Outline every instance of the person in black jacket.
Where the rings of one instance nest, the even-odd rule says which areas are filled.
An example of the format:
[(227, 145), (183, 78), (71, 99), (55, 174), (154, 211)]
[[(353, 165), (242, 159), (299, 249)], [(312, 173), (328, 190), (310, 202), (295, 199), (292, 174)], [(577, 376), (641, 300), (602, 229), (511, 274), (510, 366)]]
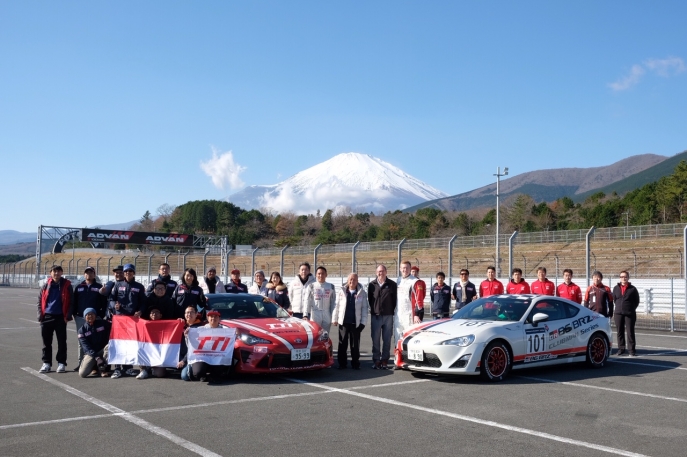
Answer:
[[(84, 271), (84, 281), (79, 284), (75, 287), (72, 295), (71, 312), (75, 322), (77, 332), (85, 323), (84, 310), (91, 308), (95, 310), (98, 317), (104, 319), (107, 311), (107, 301), (106, 297), (100, 294), (100, 290), (103, 286), (97, 282), (94, 268), (89, 266)], [(77, 365), (74, 371), (79, 371), (79, 367), (84, 354), (80, 344), (78, 346), (78, 360)]]
[(613, 292), (615, 323), (617, 331), (618, 350), (617, 355), (624, 355), (626, 350), (626, 332), (627, 334), (627, 345), (630, 357), (636, 357), (636, 343), (635, 334), (636, 310), (639, 305), (639, 294), (637, 289), (629, 281), (629, 273), (626, 271), (621, 271), (620, 276), (620, 282), (614, 287)]
[(166, 295), (167, 285), (163, 281), (155, 280), (151, 283), (153, 294), (149, 296), (146, 301), (146, 308), (149, 315), (151, 310), (155, 308), (161, 312), (161, 319), (167, 320), (168, 319), (181, 318), (182, 316), (177, 315), (175, 308), (176, 308), (174, 301)]
[(461, 269), (460, 274), (460, 280), (453, 285), (453, 299), (455, 299), (455, 309), (458, 310), (475, 299), (478, 291), (475, 285), (469, 281), (469, 271), (466, 269)]
[(123, 268), (124, 280), (116, 282), (112, 288), (110, 296), (110, 302), (114, 304), (114, 309), (110, 311), (114, 315), (121, 315), (139, 317), (145, 313), (145, 287), (135, 280), (135, 266), (132, 264), (126, 264)]
[(115, 284), (119, 281), (124, 281), (123, 266), (119, 265), (112, 269), (114, 276), (114, 280), (110, 280), (100, 289), (100, 294), (106, 297), (107, 305), (105, 318), (110, 322), (114, 313), (116, 302), (116, 297), (112, 294)]
[(110, 323), (98, 317), (94, 308), (89, 308), (84, 310), (85, 318), (85, 322), (83, 326), (79, 328), (78, 333), (79, 342), (84, 352), (84, 357), (79, 370), (79, 376), (86, 379), (94, 370), (97, 367), (103, 377), (109, 376), (108, 370), (109, 366), (107, 365), (109, 338), (111, 327)]
[[(170, 272), (171, 270), (169, 264), (163, 262), (159, 267), (159, 274), (155, 281), (162, 282), (166, 285), (165, 294), (167, 298), (171, 298), (173, 293), (178, 285), (178, 283), (171, 279)], [(145, 294), (148, 298), (153, 294), (153, 290), (155, 282), (151, 282), (146, 290)]]
[(280, 273), (275, 271), (271, 273), (270, 280), (266, 285), (267, 292), (266, 296), (274, 301), (285, 310), (289, 309), (291, 304), (288, 293), (288, 289), (282, 280)]
[(432, 287), (430, 292), (431, 304), (431, 309), (432, 315), (435, 320), (449, 317), (449, 312), (451, 300), (451, 288), (444, 282), (445, 278), (445, 273), (440, 271), (436, 275), (437, 282)]
[[(376, 270), (377, 279), (370, 282), (367, 289), (368, 299), (371, 315), (371, 329), (373, 352), (373, 369), (387, 369), (390, 356), (391, 341), (394, 325), (394, 315), (397, 304), (397, 282), (390, 280), (387, 276), (387, 269), (385, 265), (379, 264)], [(382, 346), (380, 351), (380, 337)]]
[(172, 299), (175, 305), (174, 318), (184, 318), (184, 312), (188, 306), (195, 306), (198, 311), (204, 311), (207, 307), (206, 299), (202, 289), (200, 288), (196, 273), (193, 268), (187, 268), (182, 276), (183, 280), (182, 284), (179, 284), (172, 295)]

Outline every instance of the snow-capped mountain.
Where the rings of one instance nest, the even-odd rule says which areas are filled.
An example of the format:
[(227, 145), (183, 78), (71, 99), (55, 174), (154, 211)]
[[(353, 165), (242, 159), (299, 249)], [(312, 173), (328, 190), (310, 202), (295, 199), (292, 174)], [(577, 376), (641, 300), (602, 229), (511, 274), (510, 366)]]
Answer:
[(444, 192), (436, 189), (382, 160), (369, 155), (351, 152), (339, 154), (328, 160), (298, 173), (284, 181), (274, 185), (250, 186), (230, 196), (228, 200), (241, 208), (250, 209), (269, 208), (279, 213), (289, 211), (301, 214), (309, 214), (339, 207), (349, 207), (355, 212), (373, 212), (377, 214), (404, 208), (426, 201), (447, 196)]

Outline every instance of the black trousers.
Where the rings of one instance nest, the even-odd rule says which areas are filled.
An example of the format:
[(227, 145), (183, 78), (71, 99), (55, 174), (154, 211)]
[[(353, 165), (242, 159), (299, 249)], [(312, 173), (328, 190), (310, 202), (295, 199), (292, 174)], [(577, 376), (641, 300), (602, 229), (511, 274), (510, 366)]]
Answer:
[(191, 365), (191, 371), (193, 378), (191, 379), (197, 380), (208, 375), (214, 377), (220, 377), (224, 370), (228, 367), (221, 365), (211, 365), (204, 362), (196, 362)]
[(438, 313), (433, 313), (433, 317), (436, 321), (438, 319), (448, 318), (449, 316), (449, 312), (442, 312)]
[(418, 310), (417, 308), (415, 311), (415, 315), (419, 317), (422, 322), (424, 318), (424, 313), (425, 313), (424, 309)]
[(360, 356), (360, 333), (357, 329), (356, 324), (339, 324), (339, 329), (338, 358), (339, 367), (347, 367), (347, 351), (350, 342), (351, 360), (351, 366), (354, 368), (359, 368), (360, 364), (359, 360)]
[(627, 348), (631, 354), (636, 351), (635, 325), (636, 321), (636, 313), (629, 315), (623, 315), (615, 313), (614, 318), (617, 331), (617, 341), (618, 349), (622, 350), (626, 349), (626, 333), (627, 335)]
[(62, 315), (57, 315), (45, 314), (44, 319), (41, 323), (41, 334), (43, 343), (42, 354), (42, 362), (47, 363), (52, 365), (52, 352), (53, 334), (56, 334), (58, 347), (56, 358), (58, 363), (66, 364), (67, 356), (67, 325)]

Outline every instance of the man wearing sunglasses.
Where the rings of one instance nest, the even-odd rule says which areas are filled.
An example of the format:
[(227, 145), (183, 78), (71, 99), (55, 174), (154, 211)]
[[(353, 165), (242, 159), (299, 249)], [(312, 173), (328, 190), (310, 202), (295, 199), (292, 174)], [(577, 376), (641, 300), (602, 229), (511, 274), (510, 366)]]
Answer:
[(455, 305), (455, 309), (458, 310), (475, 299), (477, 295), (477, 290), (475, 285), (469, 281), (469, 271), (463, 268), (460, 272), (460, 280), (454, 284), (452, 295), (456, 302)]
[(629, 281), (629, 273), (626, 271), (621, 271), (620, 276), (620, 282), (614, 287), (613, 292), (615, 323), (617, 330), (618, 355), (624, 355), (626, 350), (626, 334), (627, 336), (627, 347), (630, 357), (636, 357), (635, 322), (636, 324), (636, 310), (639, 304), (639, 294), (637, 289)]

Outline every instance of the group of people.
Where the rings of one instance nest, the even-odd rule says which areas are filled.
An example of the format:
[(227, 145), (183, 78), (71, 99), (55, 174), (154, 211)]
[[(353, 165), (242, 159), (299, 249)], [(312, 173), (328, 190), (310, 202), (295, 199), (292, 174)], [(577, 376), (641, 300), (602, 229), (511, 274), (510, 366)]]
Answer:
[[(65, 372), (67, 363), (66, 323), (74, 319), (78, 336), (78, 364), (75, 370), (83, 377), (98, 375), (116, 378), (127, 375), (141, 378), (166, 376), (164, 367), (140, 367), (137, 374), (132, 366), (111, 366), (106, 362), (112, 315), (133, 316), (151, 320), (178, 319), (184, 322), (186, 334), (192, 326), (221, 326), (219, 312), (207, 308), (206, 294), (219, 293), (252, 293), (268, 297), (297, 318), (311, 320), (328, 332), (333, 326), (338, 328), (338, 369), (347, 369), (349, 350), (352, 369), (360, 369), (360, 336), (368, 321), (371, 328), (373, 369), (388, 369), (391, 355), (392, 334), (397, 341), (411, 325), (424, 321), (426, 283), (419, 278), (419, 268), (406, 261), (401, 263), (398, 281), (390, 279), (385, 264), (377, 265), (375, 278), (364, 291), (356, 273), (349, 273), (345, 284), (337, 287), (327, 281), (327, 269), (320, 265), (312, 276), (310, 263), (304, 262), (299, 266), (299, 274), (287, 287), (278, 272), (272, 272), (268, 282), (262, 270), (256, 271), (250, 288), (242, 283), (239, 270), (231, 270), (231, 282), (223, 284), (212, 266), (201, 279), (191, 267), (185, 270), (180, 284), (171, 279), (169, 264), (160, 264), (158, 277), (145, 287), (135, 280), (135, 265), (129, 264), (113, 268), (114, 280), (102, 285), (97, 282), (93, 267), (85, 268), (83, 282), (73, 287), (59, 265), (52, 266), (49, 277), (40, 290), (37, 308), (43, 343), (41, 373), (52, 371), (52, 350), (53, 334), (57, 337), (57, 373)], [(514, 267), (511, 280), (504, 286), (496, 277), (496, 267), (488, 266), (487, 277), (478, 287), (470, 281), (468, 269), (460, 269), (460, 279), (451, 287), (445, 283), (446, 275), (439, 271), (429, 293), (432, 319), (448, 318), (452, 301), (458, 310), (477, 298), (500, 294), (535, 294), (557, 296), (579, 303), (604, 316), (615, 319), (619, 355), (636, 356), (635, 321), (639, 298), (638, 290), (629, 282), (629, 272), (621, 271), (619, 283), (612, 290), (603, 284), (603, 274), (597, 270), (592, 274), (593, 282), (584, 293), (572, 280), (572, 269), (564, 269), (563, 281), (558, 287), (546, 277), (546, 267), (537, 268), (537, 280), (529, 284), (522, 278), (522, 270)], [(182, 352), (178, 366), (183, 380), (202, 380), (219, 376), (221, 368), (201, 363), (188, 365), (185, 351), (186, 345), (182, 343)]]

